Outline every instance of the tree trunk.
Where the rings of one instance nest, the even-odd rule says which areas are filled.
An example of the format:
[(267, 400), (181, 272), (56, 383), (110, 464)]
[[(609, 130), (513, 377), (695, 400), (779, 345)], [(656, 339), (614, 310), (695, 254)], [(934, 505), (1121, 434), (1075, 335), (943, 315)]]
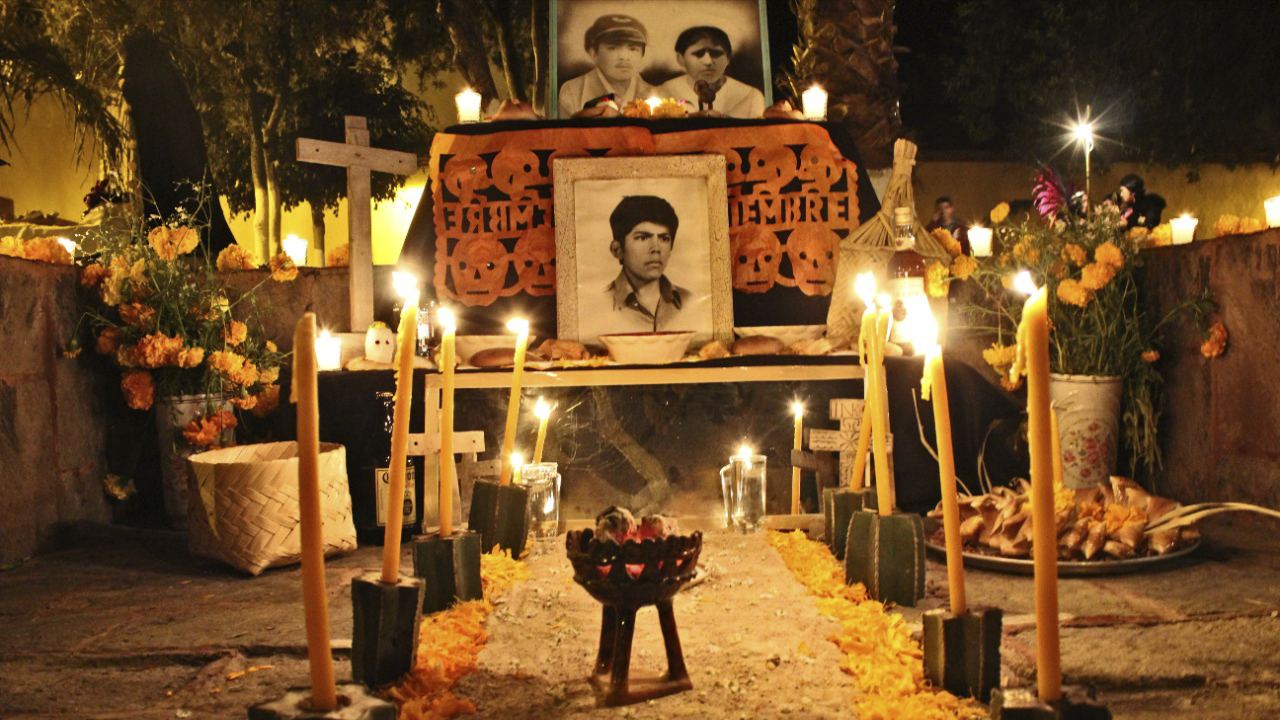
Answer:
[(489, 67), (488, 52), (483, 41), (480, 18), (475, 12), (478, 6), (471, 0), (438, 0), (437, 12), (448, 31), (454, 47), (455, 65), (471, 88), (482, 96), (482, 111), (489, 101), (498, 97), (498, 92)]
[(254, 187), (254, 195), (253, 228), (256, 247), (259, 253), (259, 260), (264, 264), (271, 258), (270, 235), (269, 199), (267, 190), (266, 163), (259, 124), (251, 116), (250, 143), (251, 175)]
[(894, 31), (894, 0), (799, 0), (796, 7), (800, 39), (795, 51), (796, 73), (786, 78), (797, 101), (803, 89), (814, 83), (822, 85), (829, 92), (828, 115), (830, 120), (844, 124), (853, 136), (864, 163), (873, 168), (889, 167), (892, 161), (892, 147), (902, 129), (898, 103), (901, 94), (893, 48)]
[[(326, 229), (324, 215), (324, 208), (321, 204), (309, 203), (312, 225), (312, 240), (310, 244), (310, 255), (308, 264), (323, 267), (327, 265), (327, 260), (325, 242), (325, 233)], [(312, 258), (318, 258), (318, 262)]]
[[(525, 75), (522, 58), (516, 46), (512, 13), (513, 4), (507, 0), (488, 0), (487, 4), (497, 29), (500, 55), (509, 98), (527, 102), (529, 98), (524, 86)], [(535, 5), (540, 3), (535, 0)]]
[(269, 221), (269, 234), (271, 254), (275, 255), (282, 250), (282, 224), (283, 202), (276, 165), (273, 161), (264, 162), (266, 173), (267, 199), (267, 206)]
[(532, 3), (531, 20), (531, 33), (533, 60), (532, 103), (535, 111), (546, 117), (553, 117), (547, 107), (548, 84), (549, 40), (548, 8), (547, 3), (536, 0)]

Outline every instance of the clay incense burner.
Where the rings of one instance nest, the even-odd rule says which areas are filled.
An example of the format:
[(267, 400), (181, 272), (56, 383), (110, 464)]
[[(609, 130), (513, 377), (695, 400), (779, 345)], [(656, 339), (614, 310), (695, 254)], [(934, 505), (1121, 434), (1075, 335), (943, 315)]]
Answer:
[[(574, 568), (574, 580), (603, 605), (601, 636), (592, 683), (603, 695), (601, 702), (608, 707), (631, 704), (691, 689), (692, 684), (685, 667), (671, 601), (674, 595), (694, 577), (702, 543), (701, 533), (619, 542), (596, 539), (594, 530), (568, 532), (566, 543), (567, 554)], [(636, 610), (647, 605), (656, 605), (669, 667), (667, 673), (655, 679), (631, 679), (629, 669)]]

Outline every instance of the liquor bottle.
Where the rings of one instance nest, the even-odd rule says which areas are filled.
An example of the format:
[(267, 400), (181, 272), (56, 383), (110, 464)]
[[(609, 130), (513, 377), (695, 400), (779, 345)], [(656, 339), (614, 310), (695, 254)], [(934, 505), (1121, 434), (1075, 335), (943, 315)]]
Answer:
[(895, 251), (888, 262), (886, 292), (891, 296), (893, 304), (893, 321), (891, 325), (889, 340), (902, 348), (905, 355), (914, 355), (911, 312), (929, 312), (929, 305), (925, 289), (926, 263), (924, 257), (917, 252), (912, 209), (905, 207), (899, 207), (894, 209), (894, 241)]
[[(385, 537), (387, 494), (390, 486), (391, 440), (394, 419), (394, 393), (378, 392), (377, 399), (384, 407), (384, 422), (380, 431), (376, 433), (366, 452), (350, 474), (353, 518), (358, 540), (361, 544), (383, 545)], [(405, 483), (401, 543), (405, 542), (420, 532), (422, 515), (420, 500), (422, 489), (416, 458), (406, 456)]]

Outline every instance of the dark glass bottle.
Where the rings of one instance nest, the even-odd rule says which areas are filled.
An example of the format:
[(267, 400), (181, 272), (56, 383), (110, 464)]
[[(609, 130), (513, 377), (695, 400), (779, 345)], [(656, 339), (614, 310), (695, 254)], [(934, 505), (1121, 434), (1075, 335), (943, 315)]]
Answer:
[[(391, 446), (394, 412), (394, 393), (378, 392), (377, 398), (384, 408), (384, 423), (370, 444), (359, 465), (355, 466), (350, 474), (353, 518), (360, 544), (379, 545), (384, 544), (386, 496), (390, 484)], [(420, 501), (422, 494), (421, 475), (416, 457), (406, 457), (405, 488), (401, 542), (407, 541), (421, 530), (422, 509)]]
[(894, 209), (894, 239), (895, 251), (888, 261), (886, 292), (891, 296), (893, 303), (893, 320), (890, 331), (889, 341), (899, 345), (907, 356), (914, 354), (910, 315), (911, 311), (929, 312), (928, 300), (925, 290), (926, 264), (925, 258), (915, 250), (916, 243), (912, 209), (905, 207), (899, 207)]

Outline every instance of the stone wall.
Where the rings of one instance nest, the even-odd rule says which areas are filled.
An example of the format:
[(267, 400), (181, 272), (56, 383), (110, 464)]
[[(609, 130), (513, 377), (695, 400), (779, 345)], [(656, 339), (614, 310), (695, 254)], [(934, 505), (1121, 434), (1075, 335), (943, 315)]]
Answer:
[(102, 487), (106, 471), (104, 432), (106, 426), (102, 380), (91, 357), (61, 359), (58, 348), (71, 336), (81, 312), (76, 302), (77, 269), (0, 256), (0, 568), (55, 546), (63, 532), (84, 521), (109, 522), (112, 513)]
[(1169, 492), (1183, 502), (1242, 501), (1280, 509), (1280, 261), (1280, 228), (1262, 232), (1143, 252), (1146, 268), (1143, 289), (1145, 298), (1161, 313), (1208, 284), (1220, 306), (1218, 315), (1231, 334), (1225, 355), (1209, 360), (1200, 354), (1201, 335), (1187, 323), (1178, 324), (1167, 342), (1163, 362), (1169, 403), (1161, 429)]

